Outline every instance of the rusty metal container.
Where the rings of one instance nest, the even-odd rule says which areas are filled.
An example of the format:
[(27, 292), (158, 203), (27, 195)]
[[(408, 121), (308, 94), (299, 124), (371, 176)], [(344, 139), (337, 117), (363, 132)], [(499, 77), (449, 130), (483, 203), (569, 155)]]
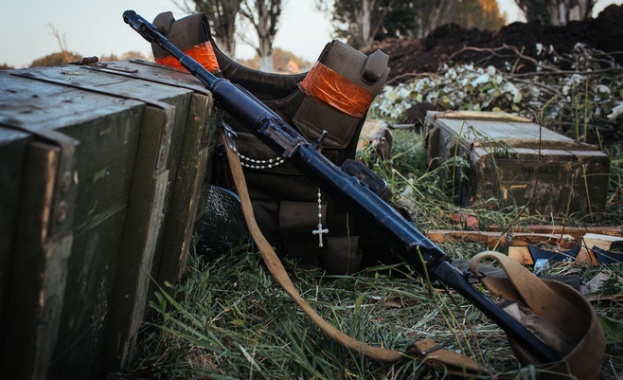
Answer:
[(529, 212), (551, 215), (582, 215), (604, 211), (609, 180), (609, 156), (594, 146), (580, 143), (538, 125), (529, 120), (502, 113), (470, 112), (454, 112), (442, 113), (429, 111), (426, 118), (428, 159), (433, 168), (454, 157), (462, 158), (467, 167), (463, 172), (456, 164), (444, 170), (444, 176), (450, 181), (455, 201), (463, 207), (483, 202), (488, 206), (494, 205), (499, 208), (509, 206), (526, 206)]
[(188, 252), (211, 147), (212, 98), (210, 93), (189, 74), (139, 62), (114, 63), (0, 71), (0, 227), (0, 342), (2, 346), (0, 377), (8, 379), (102, 378), (109, 372), (123, 366), (128, 360), (154, 286), (153, 282), (174, 282), (180, 277)]

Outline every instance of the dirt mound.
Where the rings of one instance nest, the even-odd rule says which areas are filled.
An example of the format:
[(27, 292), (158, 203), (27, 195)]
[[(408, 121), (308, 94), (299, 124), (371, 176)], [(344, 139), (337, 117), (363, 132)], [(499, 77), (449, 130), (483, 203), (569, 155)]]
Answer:
[[(552, 59), (554, 55), (548, 53), (551, 46), (559, 56), (571, 53), (577, 43), (583, 43), (591, 48), (612, 54), (618, 65), (623, 65), (623, 53), (620, 45), (623, 40), (623, 6), (612, 5), (603, 10), (596, 19), (572, 22), (563, 27), (547, 26), (536, 23), (514, 23), (504, 27), (498, 31), (486, 31), (475, 29), (465, 29), (453, 24), (441, 26), (422, 39), (387, 39), (376, 44), (373, 49), (380, 49), (390, 55), (389, 65), (391, 69), (390, 80), (394, 83), (407, 80), (412, 73), (435, 72), (445, 63), (473, 63), (479, 66), (493, 66), (503, 68), (508, 65), (513, 65), (516, 72), (526, 72), (535, 70), (534, 59)], [(537, 47), (539, 43), (543, 48), (540, 56)], [(613, 65), (614, 62), (603, 61), (605, 66)]]

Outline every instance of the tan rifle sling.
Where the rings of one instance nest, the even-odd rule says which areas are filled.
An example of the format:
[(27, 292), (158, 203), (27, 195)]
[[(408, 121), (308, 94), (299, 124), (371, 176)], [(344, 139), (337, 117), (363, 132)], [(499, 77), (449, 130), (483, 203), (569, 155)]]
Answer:
[[(478, 273), (478, 266), (482, 260), (490, 259), (498, 263), (506, 273), (506, 277), (485, 277), (480, 280), (491, 292), (507, 301), (513, 301), (517, 306), (517, 319), (535, 335), (560, 353), (562, 358), (558, 363), (540, 366), (539, 379), (560, 379), (573, 377), (577, 379), (594, 379), (600, 376), (601, 362), (605, 352), (605, 338), (597, 315), (587, 299), (575, 289), (559, 281), (551, 280), (541, 280), (520, 264), (507, 256), (496, 252), (487, 251), (474, 256), (470, 263), (470, 271), (474, 274)], [(533, 363), (534, 359), (521, 347), (511, 340), (510, 343), (518, 358), (524, 362)]]

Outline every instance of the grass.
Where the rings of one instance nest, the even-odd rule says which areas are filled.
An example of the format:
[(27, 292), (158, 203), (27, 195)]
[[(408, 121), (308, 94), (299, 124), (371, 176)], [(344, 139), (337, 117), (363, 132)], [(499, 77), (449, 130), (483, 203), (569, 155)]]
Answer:
[[(211, 257), (191, 255), (184, 281), (157, 291), (152, 301), (149, 321), (142, 326), (132, 364), (126, 371), (109, 376), (120, 379), (443, 379), (449, 377), (417, 361), (406, 359), (393, 364), (374, 362), (345, 349), (320, 332), (279, 287), (268, 273), (257, 252), (245, 248)], [(604, 146), (605, 135), (614, 125), (606, 117), (623, 98), (620, 71), (599, 74), (600, 62), (582, 54), (559, 57), (575, 66), (578, 76), (557, 71), (553, 68), (529, 75), (496, 72), (496, 80), (467, 91), (464, 84), (480, 78), (484, 72), (464, 66), (445, 69), (379, 96), (371, 109), (396, 124), (411, 102), (420, 97), (436, 105), (460, 109), (500, 110), (531, 115), (543, 126), (583, 142), (596, 141), (611, 155), (611, 171), (606, 212), (585, 217), (541, 215), (519, 207), (497, 208), (497, 199), (483, 199), (465, 209), (454, 204), (457, 179), (463, 181), (468, 162), (458, 156), (429, 169), (422, 134), (402, 130), (394, 131), (393, 157), (387, 161), (375, 163), (374, 170), (386, 180), (394, 195), (394, 201), (409, 211), (420, 230), (469, 228), (464, 219), (457, 221), (453, 216), (460, 215), (474, 219), (480, 229), (496, 224), (502, 229), (534, 224), (577, 226), (620, 226), (623, 219), (623, 150), (618, 146)], [(522, 366), (514, 355), (503, 332), (460, 296), (428, 282), (405, 265), (372, 267), (350, 276), (328, 276), (321, 269), (303, 270), (293, 261), (285, 260), (285, 265), (301, 294), (322, 316), (349, 335), (373, 345), (405, 350), (412, 342), (426, 338), (433, 339), (446, 348), (462, 352), (508, 378), (534, 379), (541, 371), (533, 366)], [(601, 379), (621, 379), (623, 374), (623, 269), (621, 265), (608, 268), (557, 263), (544, 271), (551, 275), (579, 275), (585, 287), (601, 280), (602, 285), (588, 295), (599, 317), (607, 339), (606, 354), (602, 363)], [(440, 243), (441, 248), (453, 259), (467, 259), (488, 248), (480, 243)], [(507, 87), (524, 95), (517, 99)], [(452, 173), (446, 181), (441, 173)], [(500, 154), (508, 147), (497, 146)]]
[[(417, 377), (443, 378), (443, 374), (434, 371), (418, 362), (407, 360), (393, 365), (370, 361), (339, 346), (313, 326), (266, 273), (257, 254), (245, 252), (232, 252), (211, 260), (195, 256), (190, 265), (194, 272), (178, 287), (175, 299), (161, 291), (151, 306), (158, 314), (157, 322), (144, 326), (133, 370), (123, 376), (127, 378), (197, 378), (220, 379), (260, 378), (274, 379), (327, 379), (376, 378), (403, 379)], [(445, 326), (440, 311), (430, 302), (427, 287), (407, 272), (398, 277), (386, 275), (388, 267), (372, 268), (351, 277), (326, 277), (321, 270), (301, 271), (290, 261), (289, 266), (302, 294), (326, 318), (348, 334), (372, 344), (399, 349), (406, 348), (415, 339), (431, 337), (453, 348), (468, 348), (465, 338), (455, 341), (456, 330), (465, 326), (453, 327), (454, 332)], [(500, 346), (504, 339), (494, 325), (482, 324), (474, 326), (474, 334), (485, 337)], [(454, 318), (480, 320), (479, 312), (465, 305)], [(489, 359), (504, 358), (510, 354), (508, 350), (497, 348), (487, 354)], [(445, 303), (451, 303), (446, 294), (438, 294)]]
[[(444, 379), (446, 375), (414, 360), (404, 360), (393, 364), (374, 362), (345, 349), (320, 332), (277, 285), (265, 268), (258, 253), (243, 248), (214, 257), (191, 255), (185, 279), (179, 284), (159, 290), (151, 303), (152, 319), (142, 327), (132, 366), (122, 373), (112, 374), (111, 378), (136, 379), (411, 379), (415, 378)], [(403, 350), (416, 340), (431, 338), (447, 348), (465, 353), (487, 367), (514, 378), (531, 379), (540, 371), (532, 366), (522, 366), (514, 356), (502, 331), (460, 296), (432, 285), (403, 265), (368, 268), (351, 276), (328, 276), (320, 269), (305, 270), (298, 268), (295, 261), (285, 260), (285, 264), (300, 292), (321, 315), (348, 334), (369, 344)], [(422, 135), (397, 130), (392, 160), (376, 164), (375, 170), (388, 180), (397, 199), (407, 203), (421, 231), (432, 228), (457, 228), (457, 224), (447, 216), (459, 211), (476, 216), (481, 225), (498, 225), (543, 223), (542, 216), (525, 215), (515, 208), (496, 211), (486, 208), (461, 209), (450, 202), (438, 173), (427, 171), (426, 156), (422, 148)], [(620, 378), (623, 371), (623, 317), (621, 305), (623, 294), (621, 266), (608, 269), (560, 264), (548, 269), (551, 274), (580, 274), (586, 283), (601, 273), (607, 273), (605, 283), (599, 292), (602, 301), (592, 303), (599, 314), (608, 339), (602, 377), (606, 379)], [(613, 158), (609, 212), (621, 215), (621, 178), (623, 171), (623, 156), (620, 151)], [(445, 243), (440, 246), (453, 258), (468, 258), (487, 248), (476, 244)], [(613, 220), (596, 219), (597, 224)]]
[[(388, 370), (386, 366), (369, 362), (343, 349), (317, 330), (278, 287), (264, 269), (257, 254), (245, 252), (232, 252), (211, 260), (201, 257), (193, 257), (191, 264), (193, 272), (177, 290), (177, 301), (161, 291), (152, 306), (161, 317), (160, 323), (146, 326), (140, 347), (147, 347), (146, 356), (136, 362), (135, 374), (152, 378), (265, 378), (276, 379), (309, 378), (326, 379), (349, 378), (355, 373), (382, 373)], [(399, 299), (408, 306), (391, 318), (399, 318), (400, 314), (409, 313), (414, 303), (422, 302), (397, 283), (388, 288), (382, 278), (363, 276), (354, 281), (350, 278), (326, 278), (320, 270), (303, 272), (290, 265), (301, 291), (313, 306), (347, 333), (369, 341), (399, 346), (406, 343), (409, 331), (384, 331), (373, 321), (385, 299)], [(164, 344), (166, 348), (159, 352), (153, 348)], [(353, 294), (360, 295), (352, 300)]]

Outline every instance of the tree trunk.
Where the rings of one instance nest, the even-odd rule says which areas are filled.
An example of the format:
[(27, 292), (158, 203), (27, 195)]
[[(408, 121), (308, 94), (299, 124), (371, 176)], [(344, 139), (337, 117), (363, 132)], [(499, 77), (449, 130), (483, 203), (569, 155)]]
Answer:
[(567, 24), (571, 21), (576, 21), (583, 20), (589, 17), (597, 0), (550, 0), (545, 2), (532, 0), (514, 0), (524, 13), (528, 21), (539, 21), (545, 24), (549, 24), (557, 26), (563, 26)]
[(267, 56), (260, 56), (259, 59), (259, 68), (261, 71), (268, 72), (274, 72), (274, 70), (273, 55), (271, 54)]
[(248, 20), (255, 30), (258, 38), (258, 44), (256, 48), (260, 63), (260, 70), (270, 72), (274, 71), (272, 56), (272, 48), (274, 37), (277, 32), (277, 25), (281, 12), (281, 0), (244, 0), (242, 4), (240, 14)]
[(436, 28), (446, 23), (453, 15), (452, 9), (455, 4), (455, 0), (443, 0), (439, 1), (431, 0), (421, 1), (420, 9), (418, 13), (418, 30), (417, 37), (422, 38)]
[(235, 54), (236, 41), (235, 39), (236, 23), (235, 23), (240, 7), (241, 0), (194, 0), (196, 11), (205, 13), (209, 21), (211, 30), (214, 38), (219, 47), (224, 53), (233, 58)]
[(221, 38), (218, 39), (219, 47), (222, 46), (225, 53), (230, 57), (234, 58), (235, 56), (236, 43), (235, 34), (235, 22), (231, 22), (225, 29), (225, 35)]
[(360, 9), (356, 13), (357, 26), (359, 24), (358, 42), (359, 48), (363, 48), (368, 46), (372, 43), (371, 28), (372, 18), (371, 10), (372, 6), (371, 2), (374, 2), (374, 0), (364, 0)]
[(257, 27), (256, 27), (259, 40), (258, 52), (260, 65), (260, 70), (268, 72), (273, 72), (272, 53), (272, 41), (273, 37), (270, 33), (270, 15), (265, 1), (260, 0), (256, 0), (258, 18)]
[(260, 40), (259, 48), (257, 50), (259, 58), (259, 65), (261, 71), (269, 72), (273, 72), (274, 70), (272, 51), (272, 42), (265, 38)]

